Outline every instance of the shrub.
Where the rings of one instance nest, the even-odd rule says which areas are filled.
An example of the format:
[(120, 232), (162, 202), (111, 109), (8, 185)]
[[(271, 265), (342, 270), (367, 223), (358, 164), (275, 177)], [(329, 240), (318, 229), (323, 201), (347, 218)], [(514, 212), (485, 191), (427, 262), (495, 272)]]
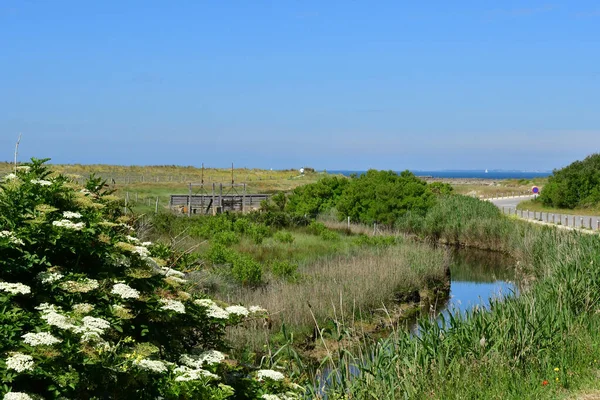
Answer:
[(281, 243), (287, 243), (289, 244), (294, 242), (294, 237), (290, 232), (286, 231), (279, 231), (274, 234), (273, 239)]
[(240, 236), (234, 232), (232, 231), (225, 231), (221, 232), (215, 233), (212, 239), (214, 243), (218, 243), (223, 245), (226, 246), (230, 246), (234, 244), (236, 244), (240, 242)]
[(242, 254), (236, 253), (231, 257), (232, 269), (232, 275), (236, 280), (244, 285), (249, 285), (254, 286), (260, 284), (262, 281), (262, 265), (249, 256)]
[(290, 279), (295, 277), (298, 268), (298, 264), (287, 261), (275, 261), (271, 263), (271, 270), (274, 275), (279, 277), (286, 278)]
[(369, 170), (367, 173), (352, 179), (337, 202), (338, 216), (342, 219), (350, 216), (353, 221), (358, 221), (362, 223), (371, 224), (375, 222), (390, 226), (401, 216), (410, 211), (423, 216), (435, 203), (435, 197), (426, 183), (407, 170), (399, 174), (392, 171), (383, 171)]
[(593, 154), (580, 161), (576, 161), (562, 169), (553, 171), (553, 175), (549, 177), (548, 182), (544, 187), (540, 195), (540, 200), (544, 205), (562, 208), (570, 208), (592, 206), (596, 205), (600, 203), (600, 154)]
[(3, 178), (0, 187), (0, 309), (0, 347), (5, 359), (0, 364), (0, 396), (9, 391), (42, 398), (183, 399), (199, 398), (222, 399), (234, 395), (244, 398), (258, 398), (268, 390), (280, 392), (287, 390), (283, 381), (260, 382), (247, 367), (221, 362), (226, 358), (224, 336), (226, 327), (240, 322), (250, 311), (240, 306), (223, 309), (208, 299), (201, 299), (184, 291), (187, 284), (180, 258), (163, 247), (133, 237), (127, 218), (121, 215), (122, 201), (104, 190), (104, 184), (92, 177), (84, 189), (62, 176), (52, 176), (42, 160), (33, 159), (32, 163)]
[(334, 176), (335, 177), (325, 177), (314, 183), (305, 185), (295, 188), (290, 196), (288, 197), (285, 210), (295, 215), (306, 215), (314, 218), (318, 214), (326, 211), (335, 206), (338, 199), (341, 196), (349, 181), (347, 178)]

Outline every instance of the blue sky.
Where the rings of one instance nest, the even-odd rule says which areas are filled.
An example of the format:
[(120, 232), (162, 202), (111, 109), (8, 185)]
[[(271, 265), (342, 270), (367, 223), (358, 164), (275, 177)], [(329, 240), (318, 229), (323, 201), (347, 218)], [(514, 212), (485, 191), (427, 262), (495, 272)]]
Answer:
[(600, 150), (600, 4), (592, 1), (565, 2), (469, 1), (450, 2), (354, 1), (66, 1), (26, 1), (0, 0), (0, 159), (11, 159), (17, 135), (22, 132), (21, 157), (49, 157), (59, 163), (169, 164), (226, 166), (233, 162), (239, 167), (296, 168), (303, 165), (321, 169), (553, 169)]

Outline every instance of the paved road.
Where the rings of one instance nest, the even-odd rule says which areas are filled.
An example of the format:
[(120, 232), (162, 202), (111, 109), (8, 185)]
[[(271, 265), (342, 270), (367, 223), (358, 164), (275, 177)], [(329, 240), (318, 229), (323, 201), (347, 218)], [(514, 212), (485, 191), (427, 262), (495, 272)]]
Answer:
[(534, 198), (534, 196), (520, 196), (516, 197), (512, 197), (495, 199), (492, 199), (488, 200), (500, 208), (504, 207), (507, 208), (516, 208), (517, 204), (523, 201), (530, 200)]
[(581, 227), (594, 230), (600, 230), (600, 216), (585, 216), (561, 214), (557, 214), (545, 212), (537, 212), (522, 210), (516, 210), (517, 205), (521, 202), (532, 199), (535, 196), (522, 196), (518, 197), (514, 197), (493, 199), (488, 200), (504, 211), (505, 214), (517, 215), (520, 218), (539, 221), (546, 223), (551, 223), (558, 224), (569, 227), (581, 228)]

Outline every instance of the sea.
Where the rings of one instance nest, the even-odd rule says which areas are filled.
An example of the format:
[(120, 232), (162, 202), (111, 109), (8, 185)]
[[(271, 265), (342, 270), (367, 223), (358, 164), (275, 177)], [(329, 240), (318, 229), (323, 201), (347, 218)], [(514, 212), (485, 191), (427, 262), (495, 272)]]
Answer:
[[(417, 176), (425, 177), (442, 178), (469, 178), (492, 179), (529, 179), (549, 177), (553, 171), (536, 171), (490, 170), (487, 172), (484, 170), (444, 170), (436, 171), (414, 170), (409, 170)], [(362, 175), (367, 171), (334, 170), (329, 170), (326, 172), (333, 174), (341, 174), (345, 176), (349, 176), (353, 174)]]

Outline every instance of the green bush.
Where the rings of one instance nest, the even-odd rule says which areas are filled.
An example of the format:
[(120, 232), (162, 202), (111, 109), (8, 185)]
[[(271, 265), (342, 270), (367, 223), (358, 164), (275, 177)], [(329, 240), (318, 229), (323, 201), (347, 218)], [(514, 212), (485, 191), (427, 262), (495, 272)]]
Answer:
[(562, 169), (553, 171), (553, 175), (549, 177), (548, 182), (544, 187), (540, 195), (540, 200), (544, 205), (561, 208), (569, 208), (594, 206), (600, 204), (600, 154), (593, 154), (580, 161), (576, 161)]
[(218, 243), (223, 245), (226, 246), (230, 246), (234, 244), (236, 244), (240, 242), (240, 236), (234, 232), (232, 231), (225, 231), (221, 232), (215, 233), (212, 239), (214, 243)]
[(250, 311), (240, 306), (221, 308), (209, 299), (201, 299), (184, 291), (188, 284), (180, 257), (161, 246), (141, 241), (134, 236), (127, 217), (121, 215), (123, 201), (103, 190), (105, 184), (92, 177), (84, 189), (63, 176), (52, 176), (42, 160), (35, 160), (3, 178), (0, 184), (0, 331), (0, 347), (3, 357), (0, 367), (0, 395), (15, 392), (10, 398), (135, 399), (223, 399), (234, 395), (240, 398), (260, 398), (263, 394), (288, 391), (285, 382), (266, 379), (244, 366), (224, 362), (226, 346), (224, 338), (226, 328), (243, 320)]
[(407, 170), (399, 174), (392, 171), (383, 171), (369, 170), (367, 173), (352, 179), (339, 198), (336, 205), (340, 219), (344, 219), (349, 216), (354, 221), (358, 221), (362, 223), (371, 224), (375, 222), (390, 226), (401, 216), (409, 211), (423, 216), (435, 203), (435, 197), (426, 183)]
[(294, 237), (290, 232), (286, 231), (279, 231), (274, 234), (273, 239), (278, 242), (283, 243), (287, 243), (289, 244), (294, 242)]
[(271, 263), (271, 271), (275, 276), (290, 279), (294, 278), (296, 274), (298, 268), (298, 264), (287, 261), (275, 261)]
[(342, 194), (348, 184), (349, 180), (344, 177), (332, 176), (334, 177), (325, 177), (314, 183), (305, 185), (295, 188), (290, 196), (289, 196), (285, 205), (285, 210), (295, 215), (306, 215), (314, 218), (317, 214), (322, 213), (334, 207), (338, 199)]
[(232, 268), (232, 275), (237, 281), (244, 285), (256, 286), (262, 282), (262, 274), (263, 272), (261, 264), (245, 254), (234, 253), (231, 258)]

